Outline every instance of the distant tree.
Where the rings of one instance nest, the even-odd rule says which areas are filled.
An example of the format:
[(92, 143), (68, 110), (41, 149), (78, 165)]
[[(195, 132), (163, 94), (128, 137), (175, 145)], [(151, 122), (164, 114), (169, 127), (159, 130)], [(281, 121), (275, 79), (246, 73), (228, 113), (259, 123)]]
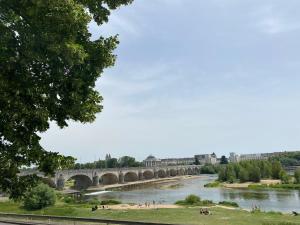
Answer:
[(224, 167), (220, 167), (218, 175), (218, 180), (222, 182), (223, 182), (227, 180), (226, 175), (226, 170), (225, 172), (226, 168)]
[(239, 174), (238, 179), (239, 177), (240, 182), (243, 182), (241, 183), (249, 181), (249, 176), (248, 172), (245, 168), (241, 168)]
[(273, 161), (272, 164), (272, 178), (275, 179), (280, 179), (280, 172), (282, 171), (282, 167), (280, 162), (278, 161)]
[(235, 167), (231, 164), (228, 164), (226, 167), (225, 174), (226, 172), (226, 180), (231, 183), (233, 183), (236, 179), (236, 174), (234, 168)]
[(199, 161), (198, 157), (195, 157), (195, 165), (200, 165), (200, 161)]
[(290, 180), (289, 176), (288, 175), (285, 170), (281, 170), (279, 175), (280, 177), (281, 182), (284, 184), (288, 184)]
[(249, 181), (256, 182), (260, 182), (261, 176), (260, 170), (258, 166), (252, 166), (251, 168), (250, 166), (249, 173)]
[(294, 172), (295, 182), (298, 184), (300, 184), (300, 168), (296, 169), (295, 174)]
[(24, 199), (24, 207), (27, 209), (32, 210), (41, 209), (47, 206), (50, 206), (55, 204), (56, 200), (56, 195), (53, 189), (48, 186), (49, 185), (43, 184), (39, 184), (39, 185), (33, 188), (30, 191), (26, 192)]
[(122, 167), (136, 167), (140, 166), (140, 163), (136, 161), (134, 157), (126, 156), (124, 156), (120, 158), (118, 162), (119, 166)]
[(119, 167), (118, 160), (117, 158), (110, 158), (107, 162), (107, 168), (115, 168)]
[(228, 164), (228, 158), (227, 160), (226, 156), (223, 155), (222, 157), (221, 155), (220, 164)]

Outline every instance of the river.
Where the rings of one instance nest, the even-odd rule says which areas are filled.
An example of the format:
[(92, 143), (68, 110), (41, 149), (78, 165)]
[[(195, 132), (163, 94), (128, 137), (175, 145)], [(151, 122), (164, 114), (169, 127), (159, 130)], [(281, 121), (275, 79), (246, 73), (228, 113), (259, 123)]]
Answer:
[(300, 211), (300, 191), (292, 190), (259, 190), (237, 189), (215, 188), (205, 188), (204, 184), (214, 181), (217, 177), (214, 175), (208, 175), (197, 178), (181, 180), (176, 183), (149, 185), (150, 186), (137, 189), (120, 191), (100, 192), (95, 196), (101, 200), (106, 199), (116, 199), (128, 203), (140, 203), (142, 204), (148, 201), (152, 202), (153, 200), (157, 203), (166, 204), (171, 204), (178, 200), (183, 199), (190, 194), (194, 194), (199, 196), (203, 199), (211, 200), (215, 202), (224, 201), (224, 200), (237, 202), (241, 208), (250, 209), (255, 205), (260, 207), (263, 211), (278, 211), (285, 212)]

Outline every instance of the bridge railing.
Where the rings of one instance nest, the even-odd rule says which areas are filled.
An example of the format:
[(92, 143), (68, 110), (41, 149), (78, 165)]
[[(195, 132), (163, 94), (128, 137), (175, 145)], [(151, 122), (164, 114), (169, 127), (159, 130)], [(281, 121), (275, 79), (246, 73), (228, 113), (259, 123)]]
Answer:
[[(18, 219), (25, 222), (27, 222), (23, 224), (38, 224), (33, 221), (39, 221), (39, 224), (55, 224), (55, 222), (60, 222), (59, 224), (65, 221), (71, 222), (73, 224), (87, 223), (118, 225), (116, 224), (123, 225), (181, 225), (179, 224), (162, 223), (131, 221), (122, 220), (100, 219), (96, 218), (74, 217), (60, 216), (42, 215), (26, 214), (4, 213), (0, 213), (0, 217), (0, 222), (5, 222), (10, 221), (6, 218), (8, 218)], [(5, 219), (1, 219), (1, 217), (5, 218)], [(30, 221), (34, 223), (32, 223), (28, 222)], [(40, 221), (43, 221), (43, 223), (41, 222)]]

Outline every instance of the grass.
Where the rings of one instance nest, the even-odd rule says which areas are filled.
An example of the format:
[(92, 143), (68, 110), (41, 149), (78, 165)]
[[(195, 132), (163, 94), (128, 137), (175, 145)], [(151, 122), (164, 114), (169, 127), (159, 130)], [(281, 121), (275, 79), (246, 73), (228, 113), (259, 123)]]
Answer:
[(219, 181), (213, 181), (215, 182), (208, 183), (204, 185), (204, 187), (211, 188), (220, 187), (221, 185)]
[(300, 184), (294, 184), (290, 183), (292, 184), (269, 184), (271, 185), (263, 184), (251, 184), (247, 187), (250, 189), (285, 189), (296, 190), (300, 190)]
[(218, 203), (220, 204), (218, 205), (221, 205), (233, 207), (239, 207), (239, 206), (236, 202), (226, 201), (222, 201)]
[(253, 225), (251, 224), (260, 225), (300, 225), (300, 217), (288, 215), (282, 215), (278, 213), (270, 213), (258, 212), (252, 213), (241, 210), (232, 210), (214, 207), (209, 209), (213, 215), (204, 216), (206, 215), (200, 215), (198, 207), (187, 207), (171, 209), (154, 209), (132, 210), (98, 210), (92, 213), (90, 204), (67, 204), (61, 202), (54, 206), (45, 208), (44, 210), (28, 211), (22, 208), (19, 203), (8, 202), (4, 202), (0, 204), (0, 212), (41, 214), (66, 216), (87, 217), (122, 220), (142, 221), (151, 222), (171, 223), (191, 225), (193, 224), (204, 225), (215, 225), (219, 224), (226, 225)]

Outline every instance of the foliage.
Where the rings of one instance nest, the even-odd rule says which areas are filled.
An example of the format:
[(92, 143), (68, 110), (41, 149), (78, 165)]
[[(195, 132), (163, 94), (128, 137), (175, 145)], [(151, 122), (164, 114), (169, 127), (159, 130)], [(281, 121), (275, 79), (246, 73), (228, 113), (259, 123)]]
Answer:
[(1, 0), (0, 5), (0, 131), (0, 189), (10, 193), (11, 198), (20, 198), (33, 183), (25, 179), (19, 179), (17, 175), (22, 166), (36, 165), (39, 170), (48, 174), (53, 174), (56, 169), (67, 168), (74, 163), (74, 159), (70, 157), (65, 157), (55, 152), (46, 151), (40, 144), (40, 134), (48, 129), (50, 120), (56, 122), (60, 128), (68, 126), (68, 121), (91, 122), (96, 118), (95, 114), (102, 110), (102, 98), (95, 88), (95, 83), (98, 77), (102, 74), (104, 69), (114, 65), (116, 57), (113, 53), (118, 43), (117, 36), (104, 38), (100, 37), (93, 41), (87, 27), (93, 19), (99, 26), (107, 21), (111, 11), (122, 5), (127, 5), (133, 0), (104, 0), (100, 1), (94, 0), (77, 0), (73, 1), (47, 0), (22, 1), (16, 0)]
[(279, 175), (280, 177), (281, 182), (284, 184), (288, 184), (290, 182), (290, 178), (286, 172), (285, 170), (281, 170)]
[(272, 157), (272, 160), (277, 161), (278, 161), (284, 166), (295, 166), (300, 165), (300, 151), (296, 152), (284, 152), (280, 153), (275, 156)]
[(230, 163), (219, 169), (218, 180), (224, 182), (229, 182), (231, 183), (237, 180), (241, 182), (245, 182), (250, 181), (255, 182), (259, 182), (261, 178), (271, 178), (278, 179), (283, 178), (287, 183), (289, 178), (284, 171), (279, 161), (272, 162), (265, 160), (251, 160), (249, 161), (243, 161), (236, 163)]
[(205, 164), (207, 165), (202, 166), (200, 170), (201, 172), (201, 174), (216, 174), (218, 171), (218, 167), (214, 165), (210, 164)]
[(220, 164), (228, 164), (228, 158), (227, 160), (226, 156), (222, 155), (224, 156), (221, 156)]
[(142, 163), (137, 161), (136, 160), (134, 157), (126, 156), (124, 156), (118, 159), (116, 158), (109, 158), (105, 160), (99, 160), (92, 162), (85, 163), (83, 164), (77, 163), (74, 165), (74, 169), (91, 169), (110, 168), (129, 167), (138, 167), (142, 165)]
[(218, 203), (219, 205), (230, 206), (235, 207), (239, 207), (238, 203), (229, 201), (222, 201)]
[(295, 183), (300, 184), (300, 168), (296, 169), (296, 170), (294, 174), (295, 179)]
[(282, 169), (281, 163), (278, 161), (274, 161), (272, 164), (272, 178), (275, 179), (280, 179), (280, 173)]
[(215, 181), (215, 182), (208, 183), (203, 186), (209, 188), (219, 187), (220, 186), (220, 182), (219, 181)]
[(175, 204), (179, 205), (192, 206), (207, 206), (214, 205), (214, 203), (210, 200), (200, 200), (202, 199), (198, 196), (192, 194), (190, 195), (189, 195), (183, 200), (176, 201)]
[(39, 185), (33, 188), (25, 194), (24, 201), (24, 206), (26, 209), (33, 210), (41, 209), (47, 206), (55, 205), (56, 197), (55, 191), (45, 184), (39, 184)]
[(110, 199), (108, 200), (102, 200), (100, 203), (100, 205), (113, 205), (122, 204), (122, 202), (118, 200)]
[(200, 202), (201, 201), (200, 197), (199, 197), (195, 195), (191, 194), (192, 195), (188, 195), (185, 199), (185, 202), (189, 204), (195, 204)]

